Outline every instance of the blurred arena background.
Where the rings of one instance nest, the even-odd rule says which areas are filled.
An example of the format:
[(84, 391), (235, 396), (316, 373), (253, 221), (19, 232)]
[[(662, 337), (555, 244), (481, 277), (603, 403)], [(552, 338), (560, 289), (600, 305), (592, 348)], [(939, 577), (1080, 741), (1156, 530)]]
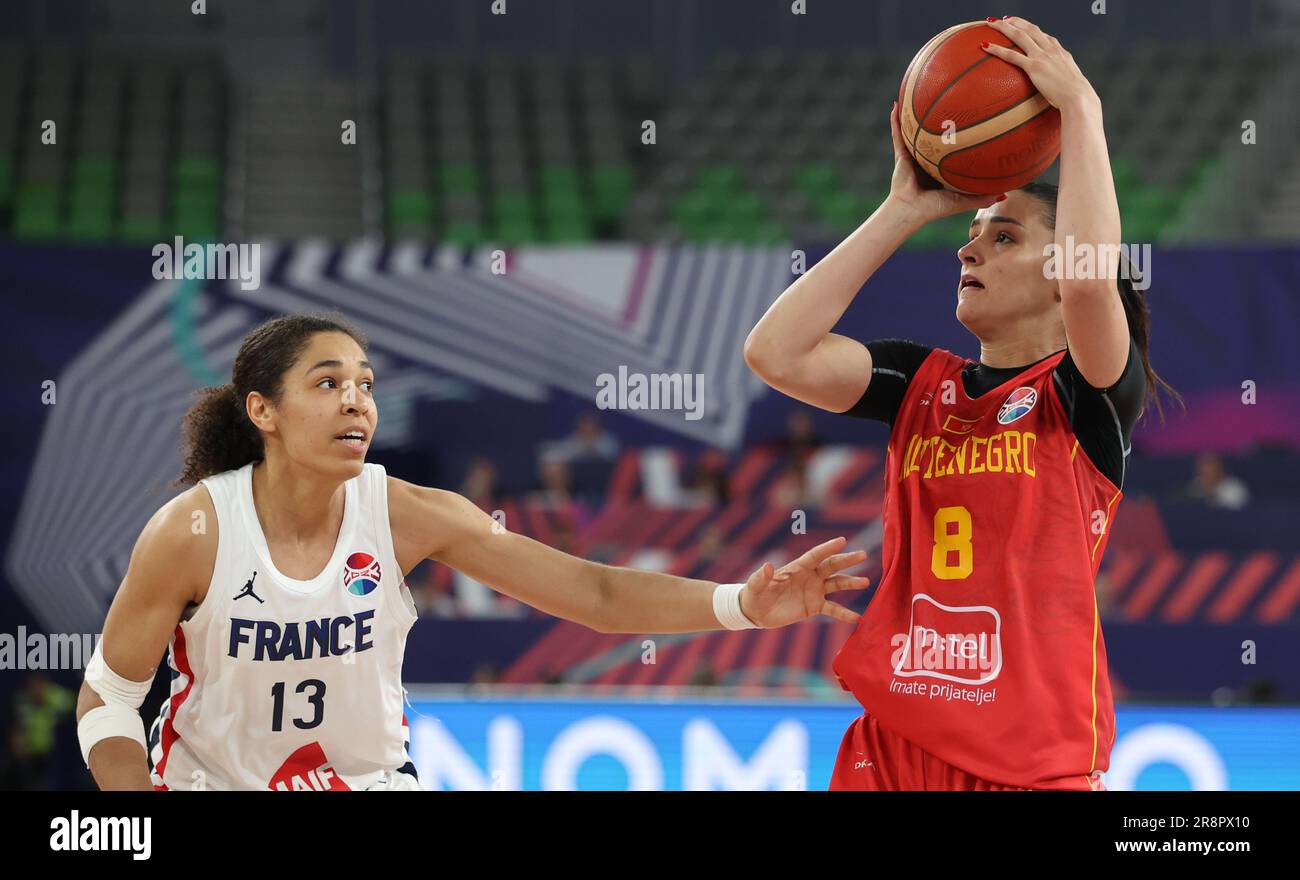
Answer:
[[(0, 683), (2, 788), (87, 788), (70, 716), (81, 668), (27, 651), (27, 637), (97, 634), (141, 528), (180, 469), (178, 424), (195, 388), (225, 381), (240, 337), (281, 311), (338, 307), (372, 336), (380, 423), (370, 458), (404, 479), (461, 491), (513, 529), (587, 558), (730, 582), (838, 534), (873, 552), (879, 544), (886, 426), (823, 413), (771, 393), (743, 364), (742, 341), (771, 300), (879, 205), (891, 175), (888, 108), (911, 54), (944, 26), (994, 13), (1021, 14), (1061, 38), (1102, 96), (1126, 243), (1148, 244), (1153, 363), (1188, 403), (1139, 424), (1119, 515), (1098, 585), (1119, 721), (1110, 788), (1300, 788), (1300, 110), (1300, 8), (1280, 0), (1078, 3), (861, 2), (734, 0), (509, 0), (502, 15), (490, 0), (216, 2), (53, 2), (5, 5), (0, 51), (0, 274), (13, 411), (3, 469)], [(407, 577), (423, 617), (409, 638), (405, 670), (416, 763), (428, 788), (825, 788), (838, 739), (858, 708), (829, 672), (849, 627), (822, 619), (775, 631), (676, 636), (608, 636), (544, 616), (429, 562)], [(836, 329), (857, 339), (904, 336), (974, 356), (973, 342), (951, 314), (965, 215), (926, 228), (880, 270)], [(184, 242), (261, 244), (259, 283), (155, 277), (152, 248)], [(703, 375), (701, 411), (598, 409), (597, 378), (620, 371)], [(162, 672), (143, 714), (150, 721), (166, 691)]]

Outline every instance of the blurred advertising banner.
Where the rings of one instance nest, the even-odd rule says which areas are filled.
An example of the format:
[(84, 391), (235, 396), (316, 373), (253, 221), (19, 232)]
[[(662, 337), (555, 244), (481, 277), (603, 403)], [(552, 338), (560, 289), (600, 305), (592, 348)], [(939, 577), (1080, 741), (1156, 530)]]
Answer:
[[(841, 737), (860, 709), (851, 703), (751, 701), (654, 698), (638, 700), (526, 697), (439, 696), (415, 698), (408, 710), (412, 755), (424, 787), (439, 790), (826, 790)], [(1117, 707), (1117, 734), (1106, 782), (1110, 790), (1275, 790), (1300, 788), (1300, 709), (1251, 707), (1220, 708), (1134, 705)]]

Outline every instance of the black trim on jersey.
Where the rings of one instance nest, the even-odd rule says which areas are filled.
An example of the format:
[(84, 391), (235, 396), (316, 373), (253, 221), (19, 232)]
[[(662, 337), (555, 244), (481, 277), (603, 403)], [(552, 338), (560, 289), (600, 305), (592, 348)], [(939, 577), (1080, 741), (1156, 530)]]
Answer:
[[(1135, 341), (1130, 337), (1128, 360), (1121, 376), (1112, 386), (1100, 389), (1090, 385), (1078, 370), (1068, 351), (1052, 374), (1058, 394), (1080, 446), (1099, 470), (1118, 487), (1122, 488), (1131, 447), (1131, 430), (1141, 412), (1146, 390), (1145, 376)], [(891, 338), (866, 342), (873, 361), (872, 376), (864, 395), (843, 415), (885, 422), (892, 426), (911, 379), (934, 348), (904, 339)], [(975, 361), (962, 370), (962, 379), (967, 395), (973, 399), (997, 387), (1035, 364), (1006, 368), (993, 368)]]

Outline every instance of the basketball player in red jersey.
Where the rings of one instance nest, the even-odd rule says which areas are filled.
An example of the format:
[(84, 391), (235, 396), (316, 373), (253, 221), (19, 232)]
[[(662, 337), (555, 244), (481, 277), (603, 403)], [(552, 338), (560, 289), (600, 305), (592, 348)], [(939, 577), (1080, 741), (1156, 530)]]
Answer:
[[(902, 145), (896, 105), (891, 115), (895, 163), (890, 195), (874, 214), (776, 301), (748, 337), (745, 360), (770, 386), (828, 411), (889, 422), (881, 582), (865, 613), (833, 663), (838, 679), (865, 707), (842, 740), (831, 789), (1100, 789), (1114, 735), (1114, 712), (1093, 584), (1121, 495), (1131, 427), (1160, 381), (1148, 360), (1149, 316), (1141, 293), (1126, 278), (1057, 279), (1047, 266), (1048, 247), (1065, 241), (1117, 246), (1121, 231), (1098, 98), (1068, 52), (1023, 18), (994, 23), (1026, 53), (989, 46), (986, 50), (1024, 69), (1062, 118), (1061, 188), (1036, 183), (1002, 196), (970, 196), (921, 186), (923, 175)], [(956, 317), (981, 342), (978, 362), (906, 340), (856, 341), (830, 332), (862, 285), (901, 243), (928, 221), (974, 209), (969, 242), (960, 249)]]

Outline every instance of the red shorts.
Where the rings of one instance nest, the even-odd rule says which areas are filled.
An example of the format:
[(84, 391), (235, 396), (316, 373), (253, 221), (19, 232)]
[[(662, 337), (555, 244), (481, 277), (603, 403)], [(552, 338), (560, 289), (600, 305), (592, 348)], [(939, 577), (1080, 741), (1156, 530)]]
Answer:
[(950, 765), (906, 740), (882, 728), (875, 718), (864, 713), (850, 725), (842, 740), (832, 775), (830, 790), (894, 791), (899, 790), (1012, 791), (1025, 789), (988, 782)]

